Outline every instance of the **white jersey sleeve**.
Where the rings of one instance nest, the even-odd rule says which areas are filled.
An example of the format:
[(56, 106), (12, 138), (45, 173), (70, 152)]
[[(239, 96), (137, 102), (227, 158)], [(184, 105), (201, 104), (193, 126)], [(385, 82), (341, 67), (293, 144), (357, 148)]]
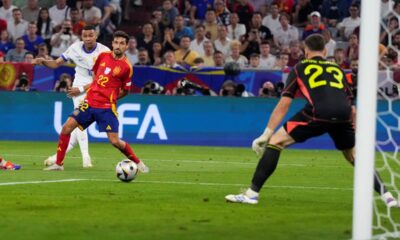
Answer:
[(96, 47), (89, 51), (85, 49), (83, 41), (79, 41), (71, 45), (61, 56), (65, 61), (71, 60), (76, 64), (75, 71), (75, 75), (73, 85), (75, 87), (83, 86), (92, 83), (92, 68), (98, 56), (101, 52), (110, 51), (110, 49), (104, 45), (100, 43), (96, 43)]

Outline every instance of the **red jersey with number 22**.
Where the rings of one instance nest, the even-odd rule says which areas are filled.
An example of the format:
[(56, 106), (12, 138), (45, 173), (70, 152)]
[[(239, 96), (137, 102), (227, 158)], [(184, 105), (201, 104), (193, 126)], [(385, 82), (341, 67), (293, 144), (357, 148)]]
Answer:
[(112, 52), (102, 52), (98, 57), (93, 67), (94, 79), (87, 93), (86, 100), (90, 107), (97, 108), (114, 108), (116, 104), (121, 89), (129, 91), (131, 86), (131, 79), (133, 72), (132, 67), (128, 60), (125, 56), (119, 59), (115, 59)]

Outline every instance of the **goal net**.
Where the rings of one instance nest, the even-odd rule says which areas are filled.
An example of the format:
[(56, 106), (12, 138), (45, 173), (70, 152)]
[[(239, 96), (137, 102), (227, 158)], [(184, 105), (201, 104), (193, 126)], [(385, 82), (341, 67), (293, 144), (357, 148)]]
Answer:
[[(400, 30), (399, 25), (400, 15), (400, 4), (389, 1), (389, 4), (382, 4), (381, 9), (381, 18), (380, 25), (381, 29), (380, 40), (381, 48), (379, 56), (378, 94), (377, 113), (377, 126), (375, 168), (380, 174), (385, 185), (398, 201), (400, 200), (400, 99), (399, 95), (400, 79)], [(400, 239), (400, 208), (388, 208), (383, 204), (379, 196), (374, 194), (373, 209), (374, 214), (373, 221), (373, 235), (374, 239)]]

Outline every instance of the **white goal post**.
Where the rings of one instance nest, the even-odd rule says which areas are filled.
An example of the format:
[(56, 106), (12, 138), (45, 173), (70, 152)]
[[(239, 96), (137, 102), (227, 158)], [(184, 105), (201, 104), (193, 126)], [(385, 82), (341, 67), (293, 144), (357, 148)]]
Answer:
[(379, 39), (380, 33), (380, 14), (381, 0), (363, 0), (361, 6), (361, 17), (360, 40), (358, 81), (357, 85), (358, 91), (357, 98), (356, 141), (356, 159), (354, 181), (353, 220), (353, 224), (352, 231), (354, 240), (362, 240), (371, 239), (372, 235), (373, 207), (373, 177), (375, 157), (376, 120), (377, 98), (378, 68), (379, 59), (378, 54)]

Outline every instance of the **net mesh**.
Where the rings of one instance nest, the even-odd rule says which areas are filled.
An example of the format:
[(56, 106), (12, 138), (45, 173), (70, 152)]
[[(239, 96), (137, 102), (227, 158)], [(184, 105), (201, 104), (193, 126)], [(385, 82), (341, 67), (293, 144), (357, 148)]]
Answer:
[[(377, 135), (376, 147), (377, 151), (375, 165), (376, 169), (381, 176), (384, 183), (387, 188), (400, 203), (400, 196), (400, 105), (399, 90), (400, 68), (399, 62), (400, 56), (400, 29), (398, 24), (400, 17), (400, 11), (395, 11), (394, 5), (390, 4), (386, 11), (382, 11), (380, 40), (381, 40), (380, 52), (378, 92)], [(387, 208), (378, 194), (374, 194), (374, 211), (373, 234), (375, 239), (400, 239), (400, 208)]]

